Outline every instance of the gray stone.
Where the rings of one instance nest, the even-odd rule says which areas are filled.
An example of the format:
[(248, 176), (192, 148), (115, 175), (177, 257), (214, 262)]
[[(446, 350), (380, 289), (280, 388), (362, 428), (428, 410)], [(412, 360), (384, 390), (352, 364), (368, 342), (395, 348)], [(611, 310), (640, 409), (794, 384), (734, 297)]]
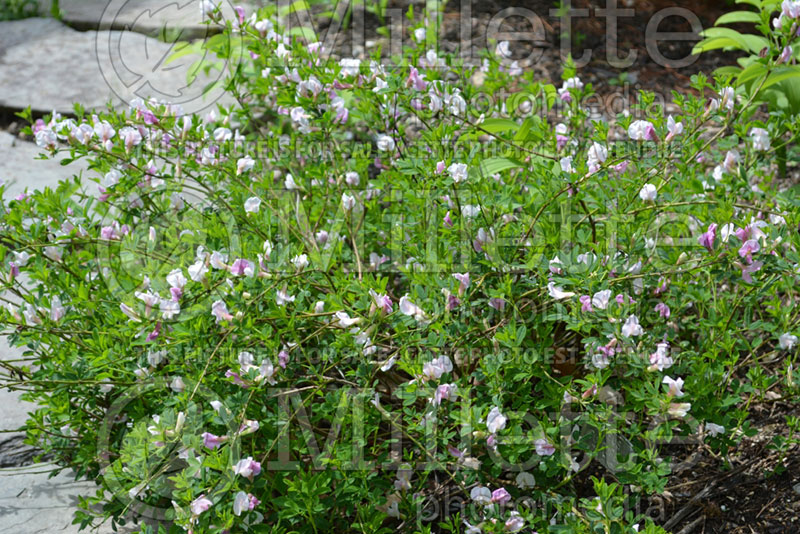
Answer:
[[(25, 425), (29, 411), (33, 410), (35, 406), (29, 403), (25, 403), (19, 399), (20, 395), (20, 391), (11, 391), (5, 388), (0, 388), (0, 406), (2, 406), (2, 410), (0, 410), (0, 442), (8, 437), (7, 431), (16, 430)], [(22, 349), (9, 346), (6, 338), (0, 336), (0, 359), (5, 361), (12, 360), (17, 360), (23, 357), (23, 353)]]
[[(67, 24), (79, 30), (127, 30), (154, 36), (160, 35), (165, 28), (174, 35), (179, 35), (182, 40), (202, 38), (219, 31), (219, 26), (203, 24), (198, 0), (60, 0), (61, 19)], [(225, 18), (231, 18), (235, 16), (232, 3), (223, 0), (220, 4), (222, 13)], [(248, 14), (252, 13), (253, 7), (241, 2), (245, 7)], [(49, 4), (44, 8), (49, 12)]]
[[(0, 534), (49, 534), (57, 532), (63, 534), (79, 534), (79, 525), (72, 525), (73, 514), (78, 504), (78, 495), (93, 495), (97, 488), (92, 482), (76, 482), (72, 473), (66, 470), (51, 478), (47, 478), (54, 467), (50, 464), (35, 464), (24, 468), (0, 469)], [(104, 534), (112, 532), (110, 524), (105, 524), (97, 532)], [(130, 532), (131, 530), (120, 529), (119, 532)]]
[[(102, 109), (110, 102), (118, 108), (125, 108), (133, 98), (153, 98), (181, 105), (186, 113), (200, 112), (214, 105), (224, 94), (220, 88), (203, 95), (204, 86), (223, 78), (225, 70), (212, 70), (210, 74), (201, 73), (190, 86), (186, 79), (191, 66), (200, 56), (191, 53), (172, 62), (167, 61), (178, 45), (157, 40), (138, 33), (115, 31), (77, 31), (50, 19), (32, 18), (18, 21), (0, 22), (0, 109), (20, 110), (30, 106), (36, 112), (47, 113), (53, 110), (70, 114), (76, 101), (86, 108)], [(225, 104), (234, 101), (228, 96)]]
[[(67, 153), (59, 154), (55, 159), (41, 160), (36, 159), (43, 151), (33, 143), (21, 139), (6, 132), (0, 132), (0, 152), (3, 156), (0, 160), (0, 180), (7, 184), (4, 196), (7, 199), (14, 198), (25, 190), (42, 189), (46, 187), (54, 188), (58, 186), (59, 181), (69, 179), (75, 175), (79, 175), (88, 168), (85, 160), (77, 160), (64, 167), (60, 162), (67, 157)], [(89, 184), (86, 189), (95, 192), (96, 188)]]

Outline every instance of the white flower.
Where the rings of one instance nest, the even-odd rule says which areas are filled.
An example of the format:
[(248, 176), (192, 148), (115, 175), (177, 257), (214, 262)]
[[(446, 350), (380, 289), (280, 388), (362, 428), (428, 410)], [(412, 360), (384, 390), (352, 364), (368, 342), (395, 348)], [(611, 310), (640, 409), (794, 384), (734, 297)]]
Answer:
[(798, 341), (798, 336), (788, 333), (783, 333), (779, 338), (779, 347), (783, 350), (792, 350)]
[(735, 90), (731, 87), (725, 87), (721, 92), (721, 107), (726, 107), (729, 111), (734, 109), (735, 102)]
[(717, 183), (721, 182), (723, 178), (723, 167), (720, 165), (716, 165), (718, 166), (715, 166), (712, 172), (712, 176)]
[(357, 187), (361, 181), (357, 172), (350, 171), (346, 173), (345, 178), (345, 182), (352, 187)]
[(482, 208), (478, 205), (474, 205), (466, 204), (461, 207), (461, 213), (463, 217), (468, 218), (475, 218), (480, 212)]
[(725, 427), (711, 422), (706, 422), (706, 429), (712, 437), (716, 436), (725, 432)]
[(257, 197), (250, 197), (245, 201), (244, 206), (245, 212), (250, 213), (258, 213), (259, 209), (260, 209), (261, 199)]
[(291, 174), (287, 174), (286, 178), (284, 180), (284, 187), (288, 190), (295, 190), (299, 189), (299, 187)]
[(495, 51), (495, 55), (500, 59), (511, 58), (512, 54), (510, 50), (509, 41), (502, 41), (497, 44)]
[(421, 27), (414, 30), (414, 37), (416, 41), (421, 42), (425, 40), (426, 38), (426, 29), (423, 27)]
[(376, 144), (379, 150), (386, 152), (392, 152), (395, 148), (395, 144), (394, 139), (390, 136), (383, 134), (378, 137)]
[(182, 379), (183, 378), (179, 376), (175, 378), (174, 378), (170, 385), (170, 387), (174, 392), (178, 393), (182, 392), (185, 388), (186, 386)]
[(14, 258), (13, 262), (18, 266), (16, 267), (22, 267), (26, 266), (32, 256), (26, 251), (19, 252), (15, 251), (11, 251)]
[(656, 351), (650, 355), (650, 360), (651, 366), (647, 369), (662, 371), (665, 369), (670, 368), (674, 363), (672, 358), (669, 354), (669, 345), (666, 343), (658, 343)]
[(556, 286), (554, 282), (550, 282), (548, 285), (548, 291), (550, 296), (555, 299), (559, 300), (571, 297), (576, 294), (573, 292), (564, 291), (563, 288)]
[(188, 271), (190, 279), (196, 282), (199, 282), (203, 280), (208, 270), (203, 260), (198, 260), (192, 265), (188, 267)]
[(452, 372), (453, 368), (452, 362), (448, 356), (441, 356), (423, 365), (422, 373), (427, 379), (438, 380), (445, 373)]
[(548, 268), (551, 273), (560, 275), (563, 274), (563, 262), (556, 256), (550, 260), (549, 260), (548, 264)]
[(668, 412), (673, 417), (681, 418), (685, 417), (691, 407), (691, 403), (672, 403), (669, 405)]
[(596, 142), (594, 142), (587, 152), (587, 162), (590, 173), (594, 173), (600, 168), (601, 164), (605, 162), (608, 156), (608, 149)]
[(765, 151), (769, 150), (770, 146), (770, 139), (768, 131), (764, 129), (760, 128), (752, 128), (750, 132), (750, 136), (753, 143), (754, 149), (758, 151)]
[(530, 488), (535, 486), (535, 479), (533, 475), (527, 472), (522, 471), (518, 474), (515, 480), (517, 486), (521, 489), (525, 489)]
[(650, 122), (642, 120), (637, 120), (630, 124), (628, 130), (628, 134), (631, 139), (637, 141), (654, 140), (655, 131), (653, 126)]
[(568, 173), (572, 173), (576, 172), (572, 162), (573, 160), (572, 156), (569, 156), (561, 158), (560, 163), (561, 168), (563, 172)]
[(217, 251), (213, 251), (210, 257), (210, 264), (212, 268), (217, 269), (227, 269), (227, 265), (226, 265), (228, 258), (226, 254), (223, 254)]
[(455, 183), (458, 183), (466, 181), (468, 176), (468, 168), (466, 164), (462, 163), (453, 163), (447, 169), (452, 178)]
[(291, 263), (299, 270), (301, 270), (308, 266), (309, 264), (308, 258), (306, 254), (300, 254), (291, 259)]
[(636, 315), (630, 315), (626, 320), (622, 328), (622, 332), (623, 336), (629, 337), (636, 336), (641, 336), (644, 332), (642, 328)]
[(684, 129), (683, 123), (676, 123), (676, 122), (671, 114), (668, 118), (668, 122), (667, 127), (671, 138), (683, 133)]
[(147, 357), (148, 364), (156, 368), (162, 362), (166, 359), (167, 353), (165, 349), (160, 351), (154, 351), (148, 352)]
[(668, 385), (669, 389), (669, 396), (680, 397), (684, 395), (682, 388), (685, 381), (681, 378), (673, 379), (668, 376), (664, 376), (662, 383)]
[(379, 77), (375, 79), (375, 87), (373, 88), (373, 92), (378, 92), (384, 89), (388, 88), (388, 83), (384, 80)]
[(477, 486), (472, 489), (470, 493), (470, 497), (476, 504), (480, 504), (486, 506), (491, 505), (491, 496), (492, 498), (491, 490), (487, 487), (481, 486)]
[(657, 194), (657, 188), (652, 184), (647, 183), (643, 186), (639, 193), (639, 197), (644, 201), (655, 201)]
[(490, 433), (494, 434), (506, 427), (507, 419), (500, 411), (498, 407), (493, 407), (487, 416), (486, 425), (487, 425), (487, 429)]
[(239, 491), (235, 496), (233, 506), (233, 511), (236, 516), (241, 516), (242, 512), (249, 510), (250, 499), (248, 495), (243, 491)]
[(351, 211), (355, 207), (356, 203), (355, 197), (346, 193), (343, 193), (341, 198), (342, 208), (347, 212)]
[(603, 290), (595, 293), (592, 298), (591, 302), (592, 306), (603, 310), (607, 309), (609, 302), (610, 298), (612, 294), (611, 290)]
[(276, 302), (278, 306), (283, 306), (287, 303), (294, 302), (296, 297), (288, 294), (286, 288), (284, 288), (276, 291)]
[(353, 77), (358, 75), (360, 71), (360, 65), (361, 61), (359, 59), (351, 58), (344, 58), (340, 60), (339, 64), (341, 68), (341, 74), (345, 77)]
[(591, 362), (594, 367), (598, 369), (603, 369), (607, 367), (610, 363), (609, 359), (605, 354), (601, 353), (592, 354), (592, 358)]
[(162, 299), (159, 304), (160, 309), (162, 312), (162, 317), (165, 319), (171, 319), (180, 312), (180, 306), (178, 302), (173, 300)]
[(405, 315), (409, 316), (413, 316), (415, 320), (420, 321), (425, 320), (425, 314), (423, 310), (409, 299), (407, 295), (402, 297), (399, 302), (399, 308), (401, 312)]

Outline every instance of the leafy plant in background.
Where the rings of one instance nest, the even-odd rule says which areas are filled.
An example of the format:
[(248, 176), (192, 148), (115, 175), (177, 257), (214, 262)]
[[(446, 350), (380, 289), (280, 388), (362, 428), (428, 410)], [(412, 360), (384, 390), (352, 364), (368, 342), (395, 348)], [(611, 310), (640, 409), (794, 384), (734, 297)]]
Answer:
[(16, 20), (34, 16), (36, 16), (38, 12), (38, 0), (0, 0), (0, 21)]
[[(676, 115), (666, 117), (650, 92), (615, 124), (591, 120), (582, 100), (593, 92), (568, 63), (560, 87), (535, 79), (509, 59), (506, 41), (475, 68), (426, 47), (428, 27), (416, 21), (397, 65), (382, 65), (377, 57), (332, 59), (321, 45), (287, 35), (271, 6), (224, 22), (212, 2), (201, 4), (225, 32), (205, 42), (230, 68), (225, 85), (235, 102), (194, 117), (166, 102), (134, 100), (129, 109), (33, 119), (29, 132), (46, 152), (88, 161), (87, 174), (3, 203), (0, 231), (4, 300), (2, 319), (12, 343), (25, 349), (25, 363), (5, 363), (6, 383), (40, 406), (28, 420), (28, 440), (100, 487), (83, 501), (77, 520), (84, 525), (141, 521), (141, 532), (468, 532), (660, 533), (664, 531), (630, 506), (665, 490), (671, 466), (662, 445), (689, 441), (724, 453), (752, 431), (747, 410), (769, 389), (796, 403), (798, 248), (796, 195), (775, 190), (773, 162), (776, 147), (797, 141), (800, 125), (779, 113), (755, 120), (759, 99), (697, 74), (692, 83), (699, 96), (675, 94)], [(794, 434), (774, 445), (782, 454), (794, 446)]]
[[(716, 69), (716, 75), (732, 77), (738, 92), (752, 98), (757, 102), (765, 102), (770, 112), (783, 114), (789, 117), (800, 115), (800, 67), (796, 63), (800, 53), (800, 47), (791, 45), (797, 41), (797, 17), (800, 12), (800, 2), (793, 0), (737, 0), (737, 3), (751, 5), (756, 11), (734, 11), (723, 15), (715, 22), (715, 27), (702, 32), (704, 39), (696, 45), (694, 52), (699, 53), (719, 49), (743, 51), (750, 54), (737, 59), (739, 66), (726, 66)], [(783, 143), (778, 149), (778, 160), (781, 176), (786, 176), (786, 147)], [(732, 24), (753, 24), (758, 34), (743, 33), (723, 26)]]

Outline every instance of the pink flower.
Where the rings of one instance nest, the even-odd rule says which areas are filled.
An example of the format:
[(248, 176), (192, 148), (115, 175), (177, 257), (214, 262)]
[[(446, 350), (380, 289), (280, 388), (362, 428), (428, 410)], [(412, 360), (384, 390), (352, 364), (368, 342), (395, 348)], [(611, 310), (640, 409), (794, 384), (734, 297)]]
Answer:
[(739, 256), (746, 259), (747, 263), (750, 264), (753, 262), (752, 255), (760, 250), (760, 246), (757, 240), (749, 239), (742, 246), (739, 250), (738, 253)]
[(233, 511), (236, 516), (240, 516), (243, 511), (251, 511), (261, 502), (256, 497), (251, 494), (239, 491), (234, 498)]
[(512, 511), (509, 518), (505, 522), (505, 529), (509, 532), (517, 532), (523, 529), (525, 525), (525, 520), (518, 514), (520, 512)]
[(254, 276), (254, 264), (248, 260), (239, 258), (234, 261), (228, 270), (235, 276), (239, 276), (244, 275), (250, 277)]
[(536, 453), (541, 456), (552, 456), (555, 452), (555, 447), (551, 444), (545, 439), (537, 439), (534, 443), (536, 449)]
[(243, 380), (239, 374), (229, 369), (225, 372), (225, 377), (229, 378), (233, 378), (233, 382), (243, 388), (248, 388), (249, 384)]
[(260, 474), (261, 470), (261, 464), (253, 459), (252, 457), (248, 457), (241, 460), (232, 468), (235, 474), (245, 477), (252, 481), (254, 477)]
[(668, 305), (662, 302), (659, 302), (655, 307), (655, 311), (659, 313), (663, 318), (669, 318), (671, 313), (671, 311)]
[(438, 387), (433, 398), (433, 404), (439, 406), (443, 400), (454, 400), (457, 387), (453, 384), (443, 384)]
[(465, 273), (461, 274), (457, 273), (454, 273), (453, 276), (459, 283), (459, 296), (463, 296), (463, 295), (470, 284), (470, 277), (469, 273)]
[(212, 308), (211, 313), (216, 319), (217, 324), (224, 320), (231, 321), (234, 317), (229, 312), (225, 303), (221, 300), (217, 300), (212, 304)]
[(631, 139), (637, 141), (643, 141), (645, 140), (657, 142), (658, 140), (654, 127), (649, 121), (637, 120), (630, 125), (628, 129), (628, 134)]
[(220, 447), (227, 439), (225, 436), (221, 437), (215, 435), (207, 432), (204, 432), (201, 436), (203, 439), (203, 444), (205, 448), (212, 449), (216, 449)]
[(581, 312), (593, 312), (592, 303), (592, 298), (588, 295), (584, 295), (579, 298), (579, 300), (581, 303)]
[(387, 315), (392, 313), (393, 309), (393, 305), (390, 297), (384, 294), (379, 294), (373, 290), (369, 289), (369, 293), (373, 300), (374, 305), (379, 309), (380, 309), (382, 313)]
[(421, 78), (418, 71), (416, 67), (411, 67), (409, 76), (406, 84), (409, 88), (413, 86), (415, 90), (420, 91), (424, 91), (427, 86), (426, 82)]
[(753, 282), (751, 274), (760, 270), (763, 266), (763, 262), (759, 261), (754, 261), (748, 265), (744, 265), (737, 263), (736, 265), (741, 269), (742, 273), (742, 277), (745, 282), (749, 283)]
[(777, 61), (777, 64), (785, 63), (789, 62), (792, 57), (793, 51), (791, 46), (786, 46), (783, 50)]
[(488, 302), (488, 305), (493, 308), (499, 311), (503, 311), (506, 303), (504, 299), (500, 298), (490, 298)]
[(452, 228), (454, 224), (450, 216), (450, 211), (448, 211), (445, 216), (443, 220), (443, 222), (444, 226), (448, 228)]
[(673, 116), (670, 115), (668, 118), (668, 134), (665, 141), (668, 143), (676, 136), (681, 134), (684, 130), (683, 123), (676, 123)]
[(281, 350), (278, 355), (278, 364), (284, 369), (285, 369), (289, 360), (289, 353), (285, 350)]
[(190, 506), (191, 510), (194, 515), (199, 515), (203, 512), (207, 511), (214, 503), (203, 494), (193, 501)]
[(446, 310), (451, 311), (459, 307), (461, 303), (460, 299), (456, 296), (448, 293), (446, 304)]
[(497, 504), (503, 505), (507, 503), (511, 500), (511, 496), (505, 488), (498, 488), (492, 492), (491, 501)]
[(157, 322), (155, 327), (153, 331), (147, 336), (146, 341), (149, 342), (155, 340), (160, 334), (161, 329), (162, 325), (161, 322)]
[(708, 226), (708, 230), (700, 236), (698, 240), (700, 244), (706, 248), (710, 252), (712, 252), (717, 233), (717, 223), (713, 223)]

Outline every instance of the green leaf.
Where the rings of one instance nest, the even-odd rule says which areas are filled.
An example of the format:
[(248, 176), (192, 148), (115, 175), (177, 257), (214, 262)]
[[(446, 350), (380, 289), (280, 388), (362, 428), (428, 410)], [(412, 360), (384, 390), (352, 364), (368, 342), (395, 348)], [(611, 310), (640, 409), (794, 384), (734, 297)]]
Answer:
[(766, 72), (767, 68), (763, 63), (754, 63), (749, 66), (743, 70), (742, 70), (737, 79), (737, 85), (742, 85), (753, 79), (757, 78), (761, 76)]
[(716, 69), (714, 72), (715, 75), (724, 76), (737, 76), (743, 69), (738, 67), (730, 66), (724, 66)]
[(800, 66), (793, 65), (789, 66), (780, 67), (770, 74), (765, 83), (762, 89), (766, 89), (785, 80), (800, 77)]
[(715, 25), (739, 23), (761, 23), (761, 18), (759, 14), (751, 11), (736, 11), (724, 14), (716, 20)]
[(490, 176), (492, 175), (508, 169), (522, 167), (522, 163), (512, 159), (504, 158), (489, 158), (481, 162), (478, 172), (480, 176)]
[(747, 34), (743, 34), (730, 28), (725, 28), (715, 27), (704, 30), (701, 35), (706, 38), (726, 38), (735, 42), (740, 49), (749, 51), (755, 54), (759, 54), (762, 49), (769, 47), (769, 42), (766, 38), (759, 36)]
[(497, 133), (509, 130), (515, 130), (519, 128), (519, 125), (513, 120), (501, 118), (491, 118), (485, 120), (477, 126), (490, 133)]
[(692, 51), (692, 54), (700, 54), (712, 50), (723, 48), (740, 48), (737, 42), (728, 38), (718, 38), (713, 38), (705, 39), (696, 44)]

